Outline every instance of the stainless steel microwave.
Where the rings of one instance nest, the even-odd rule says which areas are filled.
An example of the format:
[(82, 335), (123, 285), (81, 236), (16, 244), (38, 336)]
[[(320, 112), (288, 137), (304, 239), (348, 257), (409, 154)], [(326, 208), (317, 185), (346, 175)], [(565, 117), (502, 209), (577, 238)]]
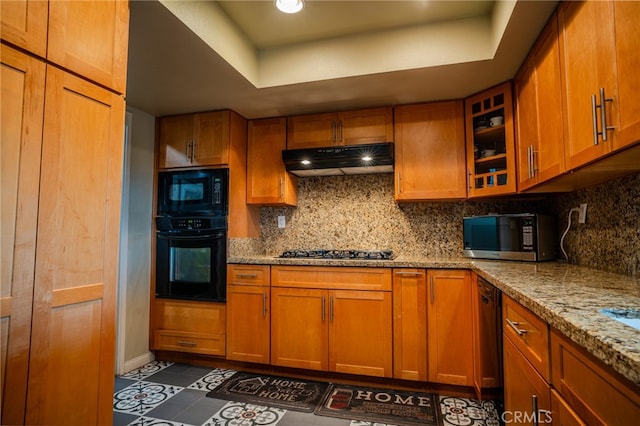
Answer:
[(556, 222), (553, 216), (527, 213), (523, 214), (505, 214), (463, 217), (463, 237), (464, 245), (463, 256), (474, 258), (533, 261), (555, 260), (557, 253), (557, 231)]

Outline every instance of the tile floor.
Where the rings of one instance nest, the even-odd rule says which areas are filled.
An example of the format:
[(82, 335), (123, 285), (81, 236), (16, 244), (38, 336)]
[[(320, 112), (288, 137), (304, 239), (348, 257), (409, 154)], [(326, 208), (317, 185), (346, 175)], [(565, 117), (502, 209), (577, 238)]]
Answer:
[[(234, 374), (233, 370), (209, 368), (167, 362), (155, 361), (122, 376), (116, 376), (113, 407), (114, 411), (114, 426), (134, 425), (191, 426), (385, 426), (385, 424), (333, 418), (275, 408), (208, 398), (206, 394), (224, 380)], [(474, 426), (500, 426), (499, 417), (495, 402), (440, 396), (440, 403), (443, 422), (443, 426), (457, 425)]]

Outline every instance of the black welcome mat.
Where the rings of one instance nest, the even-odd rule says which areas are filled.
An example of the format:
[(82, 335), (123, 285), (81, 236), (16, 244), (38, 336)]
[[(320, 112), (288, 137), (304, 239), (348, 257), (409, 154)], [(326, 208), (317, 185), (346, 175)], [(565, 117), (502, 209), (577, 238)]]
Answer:
[(261, 375), (249, 373), (238, 372), (206, 394), (207, 397), (240, 402), (244, 402), (302, 412), (313, 412), (325, 394), (330, 384), (321, 382), (309, 381), (300, 379)]
[(438, 414), (439, 403), (436, 394), (420, 393), (343, 385), (331, 384), (321, 404), (316, 409), (314, 413), (323, 416), (378, 422), (390, 423), (396, 425), (439, 425)]

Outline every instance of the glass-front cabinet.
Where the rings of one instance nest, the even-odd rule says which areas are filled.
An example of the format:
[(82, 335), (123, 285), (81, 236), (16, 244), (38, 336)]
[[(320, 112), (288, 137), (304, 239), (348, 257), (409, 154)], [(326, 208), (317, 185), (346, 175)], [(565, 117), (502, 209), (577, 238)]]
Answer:
[(514, 130), (511, 82), (506, 82), (466, 99), (465, 104), (467, 152), (467, 174), (468, 194), (469, 198), (494, 195), (511, 194), (516, 192), (515, 158), (514, 153)]

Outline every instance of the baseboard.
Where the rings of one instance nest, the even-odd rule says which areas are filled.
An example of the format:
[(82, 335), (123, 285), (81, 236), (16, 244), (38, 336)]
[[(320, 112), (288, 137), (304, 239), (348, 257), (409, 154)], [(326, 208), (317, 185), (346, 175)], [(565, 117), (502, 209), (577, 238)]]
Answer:
[(119, 374), (124, 374), (136, 369), (154, 360), (155, 358), (154, 353), (150, 351), (133, 359), (125, 361), (124, 366), (124, 371)]

